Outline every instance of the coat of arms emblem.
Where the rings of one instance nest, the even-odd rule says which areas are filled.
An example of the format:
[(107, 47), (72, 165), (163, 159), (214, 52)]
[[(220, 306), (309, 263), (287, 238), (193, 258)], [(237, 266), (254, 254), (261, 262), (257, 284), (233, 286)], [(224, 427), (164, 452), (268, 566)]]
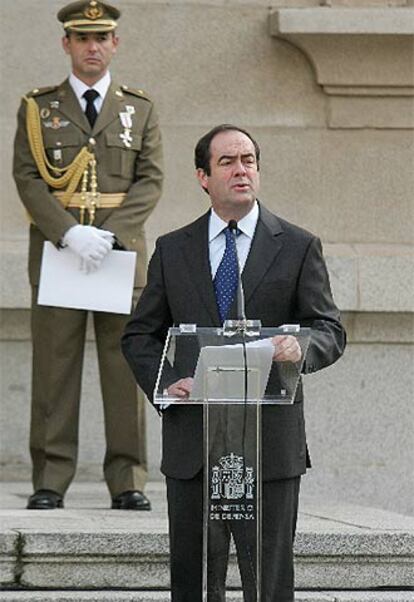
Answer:
[(252, 467), (245, 467), (245, 461), (243, 456), (237, 456), (232, 451), (229, 455), (223, 456), (219, 460), (218, 465), (212, 466), (211, 483), (211, 499), (217, 500), (223, 498), (229, 500), (235, 500), (244, 498), (249, 499), (253, 499), (255, 493), (253, 493), (255, 481), (254, 471)]

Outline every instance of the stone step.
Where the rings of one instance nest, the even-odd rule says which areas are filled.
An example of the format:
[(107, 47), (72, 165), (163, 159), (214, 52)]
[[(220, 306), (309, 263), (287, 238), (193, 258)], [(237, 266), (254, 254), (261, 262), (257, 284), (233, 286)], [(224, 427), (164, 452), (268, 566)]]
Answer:
[[(0, 592), (0, 601), (5, 602), (170, 602), (170, 596), (168, 592), (155, 591), (149, 592), (141, 591), (129, 592), (112, 590), (99, 592), (71, 591), (40, 591)], [(313, 592), (300, 591), (295, 593), (295, 602), (414, 602), (414, 592), (392, 591), (388, 592), (374, 591), (353, 591), (331, 592), (327, 591)], [(229, 592), (226, 597), (226, 602), (242, 602), (242, 596), (240, 592)]]
[[(153, 504), (153, 512), (108, 511), (105, 495), (101, 507), (96, 500), (100, 498), (101, 490), (90, 491), (78, 486), (78, 496), (68, 497), (65, 510), (31, 511), (6, 508), (0, 509), (0, 586), (7, 590), (12, 588), (65, 590), (131, 590), (140, 602), (145, 590), (161, 591), (169, 589), (169, 564), (167, 523), (164, 487), (160, 484), (152, 484), (147, 490)], [(413, 585), (414, 565), (414, 519), (384, 511), (353, 506), (324, 503), (307, 499), (301, 503), (295, 547), (296, 587), (300, 590), (364, 590), (387, 588), (401, 591)], [(228, 584), (230, 588), (240, 588), (237, 568), (234, 559), (230, 567)]]
[[(0, 573), (3, 586), (17, 584), (29, 588), (96, 588), (160, 589), (169, 587), (169, 564), (167, 535), (153, 528), (148, 531), (133, 524), (124, 530), (114, 529), (97, 521), (97, 531), (92, 531), (79, 525), (76, 529), (62, 526), (57, 531), (50, 528), (46, 531), (22, 529), (18, 534), (9, 533), (0, 534), (2, 552), (1, 556)], [(365, 589), (383, 587), (409, 587), (412, 583), (414, 568), (413, 549), (404, 534), (355, 533), (299, 531), (295, 548), (296, 574), (296, 583), (299, 588)], [(233, 558), (230, 565), (228, 582), (231, 587), (239, 587), (238, 571)], [(128, 517), (128, 522), (135, 522)]]

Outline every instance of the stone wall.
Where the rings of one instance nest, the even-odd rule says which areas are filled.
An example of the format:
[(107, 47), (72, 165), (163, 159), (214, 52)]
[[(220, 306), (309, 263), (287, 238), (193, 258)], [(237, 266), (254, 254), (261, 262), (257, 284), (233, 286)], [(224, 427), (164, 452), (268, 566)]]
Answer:
[[(406, 512), (412, 511), (413, 421), (413, 265), (412, 256), (414, 161), (414, 18), (413, 0), (290, 0), (274, 2), (270, 9), (266, 0), (200, 1), (173, 0), (169, 2), (118, 0), (125, 16), (120, 26), (121, 44), (112, 69), (117, 81), (148, 90), (157, 102), (165, 142), (166, 180), (163, 198), (148, 223), (147, 232), (151, 249), (157, 236), (198, 216), (207, 206), (207, 197), (199, 189), (193, 174), (193, 148), (198, 137), (218, 122), (233, 122), (250, 129), (262, 146), (262, 200), (279, 215), (317, 233), (323, 240), (335, 296), (349, 331), (349, 344), (345, 357), (336, 365), (305, 379), (309, 441), (314, 467), (302, 486), (310, 494)], [(0, 115), (1, 223), (0, 237), (1, 385), (0, 447), (2, 479), (28, 479), (30, 472), (27, 448), (30, 396), (29, 290), (26, 273), (27, 223), (11, 177), (11, 152), (18, 98), (29, 89), (60, 82), (69, 68), (59, 42), (61, 30), (54, 16), (63, 3), (56, 0), (2, 0), (0, 5), (2, 110)], [(92, 332), (86, 350), (78, 478), (100, 479), (104, 446), (102, 415)], [(159, 478), (159, 417), (149, 408), (149, 443), (151, 478)]]

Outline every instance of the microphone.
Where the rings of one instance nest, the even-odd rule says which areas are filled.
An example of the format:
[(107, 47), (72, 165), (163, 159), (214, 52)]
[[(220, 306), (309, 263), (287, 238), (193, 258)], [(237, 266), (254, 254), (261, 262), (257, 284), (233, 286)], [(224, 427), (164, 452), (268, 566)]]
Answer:
[(243, 287), (239, 262), (237, 248), (237, 221), (233, 219), (228, 221), (228, 229), (232, 232), (234, 240), (235, 249), (237, 264), (238, 278), (237, 301), (237, 319), (241, 321), (246, 322), (244, 289)]

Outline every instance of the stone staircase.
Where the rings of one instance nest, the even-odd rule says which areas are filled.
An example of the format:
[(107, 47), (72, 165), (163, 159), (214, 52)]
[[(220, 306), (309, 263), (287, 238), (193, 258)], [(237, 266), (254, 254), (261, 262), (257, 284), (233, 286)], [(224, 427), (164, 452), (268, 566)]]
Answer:
[[(169, 592), (134, 591), (130, 592), (113, 590), (96, 592), (75, 591), (44, 591), (0, 592), (0, 599), (9, 602), (170, 602)], [(295, 593), (295, 602), (413, 602), (413, 592), (374, 592), (338, 591), (300, 592)], [(229, 592), (226, 598), (226, 602), (243, 602), (241, 592)]]
[[(151, 514), (108, 510), (108, 495), (103, 484), (78, 483), (73, 485), (65, 501), (66, 509), (51, 511), (24, 511), (28, 485), (21, 483), (0, 483), (0, 601), (11, 602), (169, 602), (168, 542), (165, 494), (162, 483), (152, 483), (146, 491), (154, 504)], [(346, 505), (331, 504), (310, 499), (302, 499), (295, 549), (297, 602), (414, 602), (414, 519), (380, 510)], [(237, 568), (233, 560), (229, 573), (229, 592), (226, 602), (241, 602)]]

